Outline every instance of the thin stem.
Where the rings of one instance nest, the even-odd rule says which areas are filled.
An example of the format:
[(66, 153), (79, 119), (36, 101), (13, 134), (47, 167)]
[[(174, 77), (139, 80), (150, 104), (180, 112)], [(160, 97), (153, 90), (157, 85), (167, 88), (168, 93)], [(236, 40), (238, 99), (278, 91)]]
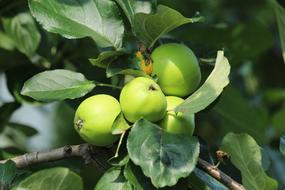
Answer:
[(115, 156), (112, 158), (115, 158), (119, 156), (119, 152), (123, 139), (126, 132), (125, 130), (121, 135), (120, 138), (119, 142), (117, 146), (116, 153), (115, 151)]
[(121, 87), (109, 84), (103, 83), (99, 83), (95, 82), (94, 81), (95, 85), (105, 87), (109, 87), (121, 90), (123, 88)]

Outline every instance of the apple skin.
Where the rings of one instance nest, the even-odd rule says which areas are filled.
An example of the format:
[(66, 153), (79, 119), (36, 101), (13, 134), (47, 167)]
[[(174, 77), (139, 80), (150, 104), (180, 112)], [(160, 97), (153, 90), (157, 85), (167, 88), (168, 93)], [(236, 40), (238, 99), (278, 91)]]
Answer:
[(153, 74), (158, 75), (158, 83), (164, 93), (164, 94), (174, 96), (184, 97), (188, 95), (194, 91), (198, 86), (201, 80), (201, 73), (199, 65), (196, 57), (192, 50), (186, 46), (182, 44), (173, 43), (169, 43), (160, 46), (153, 51), (151, 55), (151, 58), (153, 62)]
[(182, 112), (176, 113), (174, 111), (170, 111), (172, 110), (177, 106), (183, 102), (184, 100), (181, 98), (173, 96), (166, 96), (167, 102), (167, 110), (168, 110), (165, 116), (159, 123), (160, 126), (168, 132), (174, 134), (182, 134), (192, 136), (195, 128), (194, 115), (195, 114), (187, 115), (183, 114)]
[(122, 111), (125, 117), (129, 122), (133, 123), (142, 117), (150, 121), (155, 122), (163, 118), (166, 112), (167, 104), (165, 96), (156, 82), (151, 79), (144, 77), (139, 77), (132, 80), (125, 85), (122, 90), (120, 96), (120, 102)]
[(112, 127), (114, 121), (121, 111), (120, 105), (118, 101), (113, 97), (109, 95), (101, 94), (99, 95), (95, 95), (88, 98), (83, 101), (79, 106), (76, 111), (74, 121), (74, 126), (76, 130), (82, 138), (85, 141), (91, 144), (98, 146), (107, 146), (112, 144), (120, 137), (116, 135), (112, 135), (111, 131)]

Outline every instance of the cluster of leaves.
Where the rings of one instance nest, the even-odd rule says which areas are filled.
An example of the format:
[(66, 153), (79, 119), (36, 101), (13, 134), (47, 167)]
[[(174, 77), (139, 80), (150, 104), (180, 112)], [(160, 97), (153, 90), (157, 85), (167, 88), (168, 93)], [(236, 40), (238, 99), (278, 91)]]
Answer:
[[(10, 115), (24, 103), (35, 103), (40, 104), (44, 102), (65, 101), (72, 106), (76, 105), (76, 99), (99, 93), (102, 86), (111, 87), (107, 92), (117, 94), (124, 82), (125, 76), (146, 76), (133, 57), (138, 41), (148, 48), (152, 48), (166, 40), (176, 40), (189, 41), (194, 44), (209, 44), (206, 50), (216, 51), (223, 46), (217, 42), (225, 43), (237, 38), (241, 41), (225, 46), (233, 61), (233, 68), (239, 70), (241, 74), (237, 77), (233, 76), (233, 83), (241, 76), (247, 86), (243, 87), (248, 95), (257, 94), (255, 82), (256, 78), (252, 71), (252, 63), (246, 63), (239, 67), (239, 60), (255, 60), (268, 48), (272, 45), (271, 36), (265, 39), (263, 35), (267, 34), (263, 27), (252, 21), (236, 27), (209, 26), (205, 31), (205, 25), (183, 25), (205, 20), (197, 14), (194, 18), (188, 18), (172, 8), (164, 5), (157, 5), (157, 1), (113, 0), (78, 0), (62, 1), (28, 0), (29, 11), (20, 13), (15, 16), (2, 19), (3, 29), (0, 33), (0, 69), (5, 71), (7, 77), (9, 90), (16, 102), (6, 103), (0, 107), (0, 126), (3, 131), (0, 137), (7, 144), (1, 143), (2, 148), (13, 147), (25, 152), (24, 139), (37, 133), (33, 128), (9, 121)], [(219, 51), (215, 62), (215, 66), (205, 80), (204, 84), (174, 110), (189, 113), (198, 113), (198, 128), (204, 124), (199, 119), (199, 112), (203, 120), (203, 110), (207, 107), (213, 107), (204, 129), (205, 133), (199, 129), (194, 132), (210, 142), (214, 138), (218, 138), (213, 133), (214, 126), (208, 123), (215, 123), (216, 117), (223, 118), (218, 123), (223, 131), (216, 134), (224, 136), (220, 148), (231, 156), (234, 172), (240, 173), (242, 183), (246, 189), (277, 189), (277, 182), (268, 176), (266, 172), (270, 167), (270, 162), (277, 158), (268, 153), (274, 149), (259, 147), (284, 133), (284, 107), (275, 112), (273, 118), (274, 137), (268, 136), (269, 115), (264, 107), (254, 108), (233, 85), (228, 86), (222, 96), (216, 100), (228, 84), (230, 67), (223, 51)], [(195, 167), (199, 156), (205, 151), (198, 138), (167, 134), (156, 125), (145, 120), (139, 120), (132, 127), (118, 154), (109, 161), (112, 167), (104, 173), (96, 185), (94, 189), (153, 189), (171, 186), (175, 189), (228, 189), (202, 171)], [(0, 172), (4, 177), (0, 179), (1, 186), (10, 187), (12, 183), (17, 189), (52, 189), (70, 189), (84, 189), (81, 176), (66, 168), (43, 169), (19, 181), (19, 173), (11, 161), (1, 165)], [(273, 0), (268, 2), (275, 9), (283, 47), (284, 9)], [(274, 105), (284, 100), (284, 89), (267, 91), (265, 99)], [(113, 127), (113, 134), (124, 134), (130, 127), (121, 115), (116, 120)], [(255, 38), (256, 33), (251, 28), (258, 28), (263, 41), (257, 47), (245, 42)], [(205, 54), (203, 49), (199, 55), (202, 63), (212, 63), (213, 54)], [(285, 140), (281, 137), (280, 152), (285, 153)], [(77, 46), (87, 49), (77, 52), (70, 50)], [(57, 35), (49, 34), (55, 33), (72, 40), (68, 42)], [(211, 67), (202, 65), (207, 72)], [(37, 20), (40, 26), (39, 30), (33, 17)], [(6, 153), (3, 158), (13, 156)], [(166, 36), (174, 29), (172, 36)], [(206, 7), (210, 13), (212, 7)], [(218, 3), (212, 6), (217, 9)], [(219, 41), (214, 39), (219, 35)], [(42, 31), (41, 27), (49, 32)], [(280, 186), (285, 185), (284, 180)], [(230, 131), (237, 133), (226, 133)]]

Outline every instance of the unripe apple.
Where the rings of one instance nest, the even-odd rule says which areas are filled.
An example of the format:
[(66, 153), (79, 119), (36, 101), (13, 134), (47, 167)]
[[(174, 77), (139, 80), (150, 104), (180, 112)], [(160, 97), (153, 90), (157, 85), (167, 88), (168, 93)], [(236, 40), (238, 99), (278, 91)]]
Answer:
[(122, 111), (124, 115), (129, 122), (134, 122), (142, 117), (150, 121), (155, 122), (163, 118), (165, 114), (167, 105), (165, 96), (156, 82), (149, 78), (143, 77), (138, 77), (127, 83), (123, 88), (120, 95), (120, 102)]
[(192, 136), (195, 126), (194, 118), (194, 114), (188, 115), (186, 115), (181, 112), (176, 113), (173, 111), (175, 107), (182, 103), (184, 100), (181, 98), (173, 96), (166, 96), (167, 102), (167, 113), (163, 119), (159, 122), (159, 125), (168, 132), (174, 134), (183, 134), (187, 135)]
[(201, 74), (199, 65), (196, 57), (190, 48), (182, 44), (173, 43), (169, 43), (160, 46), (153, 51), (151, 56), (153, 63), (153, 74), (158, 75), (158, 83), (165, 95), (170, 95), (175, 96), (184, 97), (188, 95), (194, 91), (198, 86), (200, 82), (201, 78)]
[(115, 142), (118, 138), (118, 136), (111, 133), (112, 127), (114, 121), (121, 111), (119, 102), (113, 97), (109, 95), (101, 94), (99, 95), (95, 95), (84, 100), (79, 106), (76, 111), (74, 121), (74, 126), (76, 130), (79, 134), (86, 142), (99, 146), (106, 146), (110, 145)]

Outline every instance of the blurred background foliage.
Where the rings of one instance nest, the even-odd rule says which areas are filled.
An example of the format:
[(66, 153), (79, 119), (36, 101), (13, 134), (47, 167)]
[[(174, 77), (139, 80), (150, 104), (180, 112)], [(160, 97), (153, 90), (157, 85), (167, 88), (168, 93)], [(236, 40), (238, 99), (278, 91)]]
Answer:
[[(231, 65), (231, 82), (218, 100), (205, 110), (197, 114), (195, 135), (199, 136), (210, 151), (213, 159), (223, 136), (229, 131), (249, 133), (263, 148), (269, 174), (279, 180), (280, 190), (285, 188), (285, 157), (278, 152), (280, 135), (285, 134), (285, 65), (283, 59), (274, 6), (271, 0), (232, 1), (222, 0), (209, 1), (201, 0), (159, 0), (158, 4), (163, 4), (177, 10), (187, 17), (191, 17), (198, 12), (205, 17), (205, 22), (196, 24), (182, 26), (165, 36), (160, 42), (181, 41), (193, 49), (199, 59), (203, 76), (207, 77), (212, 68), (213, 60), (216, 56), (217, 50), (224, 49)], [(88, 58), (96, 58), (100, 51), (91, 39), (67, 40), (58, 35), (45, 32), (30, 16), (26, 0), (0, 0), (0, 119), (0, 155), (2, 159), (28, 151), (35, 151), (49, 149), (69, 144), (77, 144), (83, 142), (73, 129), (73, 118), (75, 108), (82, 99), (43, 104), (23, 96), (19, 93), (25, 80), (37, 73), (47, 69), (64, 68), (84, 73), (88, 79), (106, 83), (118, 81), (117, 76), (110, 79), (106, 78), (104, 70), (93, 66), (89, 63)], [(81, 160), (73, 159), (32, 167), (31, 170), (58, 165), (70, 167), (84, 178), (86, 189), (93, 187), (101, 172), (94, 172), (94, 167), (83, 165)], [(97, 87), (86, 96), (102, 93), (107, 93), (117, 97), (120, 91), (104, 87)], [(235, 179), (240, 180), (240, 175), (231, 164), (221, 165), (222, 168), (232, 174)], [(285, 6), (285, 3), (280, 1), (280, 6)], [(126, 41), (126, 46), (133, 46)], [(281, 32), (285, 33), (285, 27)]]

